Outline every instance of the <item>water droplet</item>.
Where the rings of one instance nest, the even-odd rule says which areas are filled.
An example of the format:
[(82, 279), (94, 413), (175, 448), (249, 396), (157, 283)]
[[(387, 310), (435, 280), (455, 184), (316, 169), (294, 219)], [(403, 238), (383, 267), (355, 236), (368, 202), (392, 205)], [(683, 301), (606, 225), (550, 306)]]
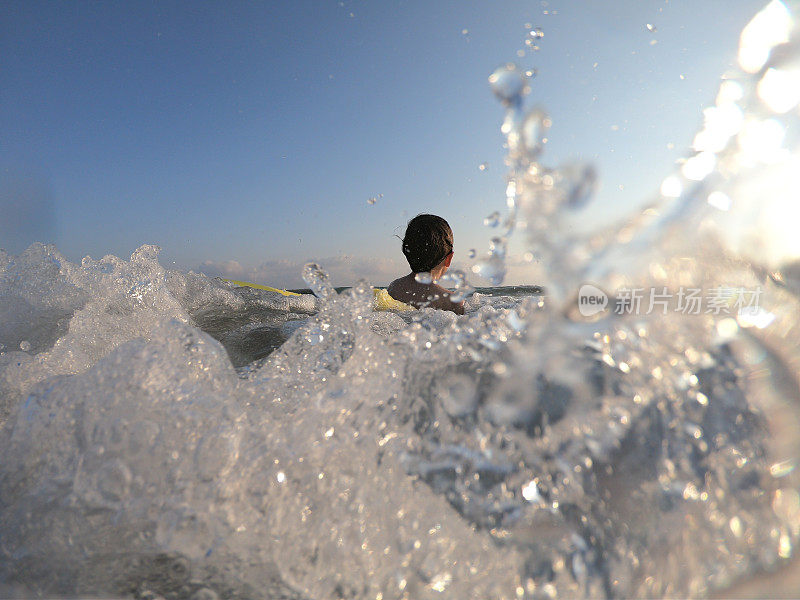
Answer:
[(654, 33), (655, 32), (657, 31), (657, 27), (654, 25), (650, 23), (647, 23), (646, 26), (647, 30)]
[(800, 101), (800, 72), (796, 69), (789, 69), (781, 70), (769, 67), (759, 82), (757, 87), (758, 95), (769, 108), (776, 113), (783, 114), (793, 109)]
[(493, 285), (498, 286), (503, 282), (506, 272), (505, 264), (502, 258), (494, 254), (480, 261), (472, 267), (472, 272), (491, 282)]
[(430, 272), (415, 273), (415, 279), (418, 283), (425, 284), (431, 284), (433, 280)]
[(335, 295), (335, 291), (329, 280), (328, 274), (316, 263), (308, 263), (303, 267), (302, 278), (316, 296), (320, 298), (326, 298)]
[(482, 162), (478, 167), (479, 170), (482, 171), (486, 171), (488, 168), (488, 163), (486, 162)]
[(374, 205), (379, 199), (383, 197), (383, 194), (377, 194), (379, 195), (372, 196), (367, 200), (367, 204)]
[(769, 469), (771, 476), (778, 478), (786, 476), (794, 470), (796, 465), (792, 459), (778, 462), (771, 465)]
[(791, 13), (784, 3), (777, 1), (772, 1), (753, 18), (743, 29), (740, 36), (740, 44), (738, 56), (740, 66), (749, 73), (757, 73), (769, 59), (773, 47), (788, 41), (794, 24)]
[(209, 588), (204, 587), (196, 590), (191, 596), (189, 600), (218, 600), (219, 598), (218, 594), (213, 590)]
[(687, 179), (695, 181), (701, 181), (713, 171), (716, 165), (716, 157), (713, 152), (703, 151), (686, 160), (681, 169), (682, 173)]
[(683, 188), (681, 181), (675, 176), (669, 176), (664, 179), (660, 188), (660, 191), (663, 196), (677, 198), (682, 194)]
[(307, 335), (305, 339), (311, 346), (315, 346), (324, 340), (324, 335), (319, 332), (318, 330), (314, 330)]
[(722, 211), (726, 211), (730, 210), (732, 203), (732, 199), (724, 193), (720, 191), (715, 191), (708, 195), (707, 200), (708, 204)]
[(20, 342), (19, 346), (22, 351), (27, 352), (30, 350), (31, 346), (30, 342), (26, 340), (24, 340)]
[(467, 35), (469, 34), (469, 30), (466, 28), (465, 28), (461, 30), (462, 35)]
[(576, 209), (581, 208), (587, 204), (595, 194), (598, 184), (598, 178), (597, 173), (593, 165), (584, 163), (575, 163), (565, 167), (560, 170), (563, 178), (563, 184), (565, 192), (565, 205), (571, 209)]
[(533, 503), (542, 500), (540, 495), (535, 481), (531, 479), (522, 489), (522, 494), (526, 501)]
[(755, 163), (762, 162), (767, 164), (776, 162), (780, 159), (785, 134), (785, 130), (779, 121), (772, 119), (761, 120), (753, 119), (745, 122), (737, 137), (743, 158), (749, 162)]
[(526, 115), (522, 124), (522, 139), (529, 158), (534, 159), (542, 152), (546, 137), (547, 132), (551, 125), (551, 121), (548, 115), (542, 109), (534, 108)]
[(476, 250), (474, 248), (470, 248), (468, 252), (468, 258), (472, 259), (475, 258), (476, 254)]
[(491, 238), (490, 249), (491, 254), (500, 258), (504, 258), (506, 253), (506, 242), (505, 238), (497, 237)]
[(512, 309), (509, 312), (506, 319), (506, 323), (515, 331), (521, 333), (527, 328), (527, 324), (524, 319), (521, 318), (519, 314), (516, 310)]
[(736, 336), (739, 330), (739, 326), (735, 319), (731, 318), (725, 318), (718, 322), (716, 328), (718, 336), (723, 340), (726, 341)]
[(740, 518), (737, 516), (733, 516), (729, 521), (729, 526), (733, 534), (737, 537), (741, 537), (742, 533), (742, 524)]
[(452, 580), (452, 576), (448, 571), (443, 573), (437, 573), (431, 581), (430, 585), (431, 589), (439, 593), (441, 593), (445, 591)]
[(526, 79), (524, 74), (514, 63), (508, 63), (497, 68), (489, 77), (489, 83), (494, 94), (503, 102), (507, 104), (511, 104), (518, 103), (525, 90), (526, 84)]
[(544, 37), (544, 33), (541, 27), (536, 27), (531, 30), (529, 34), (532, 38), (539, 39), (543, 38)]
[(493, 227), (493, 228), (498, 226), (500, 222), (500, 214), (497, 210), (492, 213), (484, 218), (484, 225), (489, 227)]
[(779, 540), (779, 548), (778, 552), (780, 557), (786, 559), (790, 558), (792, 553), (792, 545), (791, 538), (786, 534), (782, 534)]
[(441, 278), (441, 282), (445, 287), (454, 289), (451, 295), (451, 300), (455, 302), (460, 302), (471, 296), (475, 291), (467, 280), (466, 275), (462, 270), (456, 269), (447, 273)]
[(537, 51), (540, 50), (540, 46), (537, 45), (534, 39), (529, 38), (525, 40), (525, 44), (529, 49), (533, 51)]

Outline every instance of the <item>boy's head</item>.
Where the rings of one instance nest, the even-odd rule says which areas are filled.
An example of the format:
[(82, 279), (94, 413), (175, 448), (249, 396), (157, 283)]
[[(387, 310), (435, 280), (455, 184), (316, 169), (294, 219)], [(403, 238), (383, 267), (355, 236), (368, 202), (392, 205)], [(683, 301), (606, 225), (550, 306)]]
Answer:
[(402, 244), (402, 249), (413, 272), (418, 273), (429, 272), (441, 263), (453, 250), (453, 234), (448, 222), (439, 216), (428, 214), (420, 214), (409, 221)]

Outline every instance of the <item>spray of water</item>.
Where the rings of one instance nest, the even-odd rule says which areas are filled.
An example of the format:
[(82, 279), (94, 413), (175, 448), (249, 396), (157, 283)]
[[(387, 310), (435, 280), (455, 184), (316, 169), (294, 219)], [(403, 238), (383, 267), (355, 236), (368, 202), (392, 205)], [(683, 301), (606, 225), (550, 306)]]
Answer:
[[(543, 139), (551, 122), (542, 109), (523, 106), (530, 76), (510, 63), (491, 74), (490, 85), (507, 112), (501, 128), (508, 148), (505, 216), (499, 215), (488, 254), (476, 266), (481, 276), (502, 283), (508, 240), (519, 235), (544, 266), (546, 296), (490, 297), (474, 293), (465, 273), (452, 272), (447, 282), (466, 300), (466, 316), (428, 309), (408, 313), (372, 312), (373, 293), (365, 281), (338, 295), (321, 266), (309, 264), (302, 274), (315, 296), (286, 297), (163, 269), (154, 247), (142, 246), (127, 262), (112, 256), (72, 265), (51, 246), (34, 245), (18, 257), (0, 253), (0, 387), (4, 425), (0, 438), (0, 590), (10, 594), (199, 598), (491, 598), (699, 596), (791, 559), (800, 534), (798, 483), (798, 279), (796, 235), (783, 225), (796, 213), (798, 104), (794, 8), (775, 0), (742, 32), (741, 73), (728, 74), (682, 169), (668, 176), (649, 209), (595, 235), (576, 237), (560, 226), (565, 216), (590, 202), (598, 178), (590, 164), (545, 167)], [(759, 310), (690, 314), (676, 310), (634, 311), (627, 287), (762, 289)], [(596, 312), (580, 310), (580, 289), (607, 300)]]

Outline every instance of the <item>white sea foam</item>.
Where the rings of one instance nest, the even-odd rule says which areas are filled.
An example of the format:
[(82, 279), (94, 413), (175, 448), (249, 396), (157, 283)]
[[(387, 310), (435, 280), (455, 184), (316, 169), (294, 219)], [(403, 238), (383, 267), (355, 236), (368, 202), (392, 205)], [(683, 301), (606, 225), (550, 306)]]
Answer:
[[(777, 170), (794, 185), (798, 114), (771, 114), (775, 92), (759, 92), (759, 73), (738, 76), (741, 95), (719, 94), (746, 122), (774, 120), (785, 133), (766, 166), (741, 138), (715, 136), (714, 167), (698, 181), (681, 174), (644, 214), (593, 236), (576, 238), (559, 228), (564, 216), (590, 201), (596, 178), (590, 166), (550, 168), (539, 163), (542, 148), (524, 143), (526, 78), (512, 65), (503, 65), (492, 82), (508, 113), (503, 126), (510, 152), (504, 228), (480, 269), (502, 281), (506, 246), (518, 219), (528, 222), (528, 247), (546, 265), (545, 293), (475, 293), (463, 273), (452, 282), (466, 298), (464, 317), (431, 309), (402, 313), (373, 313), (371, 288), (364, 282), (336, 295), (321, 265), (309, 266), (305, 274), (316, 295), (289, 297), (163, 268), (153, 246), (142, 246), (128, 261), (110, 256), (73, 265), (53, 247), (36, 244), (17, 257), (0, 252), (0, 457), (0, 592), (43, 595), (202, 598), (487, 598), (700, 596), (791, 558), (800, 533), (797, 368), (800, 333), (796, 247), (786, 235), (769, 238), (778, 209), (762, 211), (747, 190)], [(583, 319), (574, 297), (587, 281), (606, 293), (622, 286), (763, 286), (759, 320), (706, 313), (618, 314), (610, 310)], [(787, 54), (765, 49), (765, 68), (781, 69)], [(723, 212), (705, 201), (716, 190), (731, 199)]]

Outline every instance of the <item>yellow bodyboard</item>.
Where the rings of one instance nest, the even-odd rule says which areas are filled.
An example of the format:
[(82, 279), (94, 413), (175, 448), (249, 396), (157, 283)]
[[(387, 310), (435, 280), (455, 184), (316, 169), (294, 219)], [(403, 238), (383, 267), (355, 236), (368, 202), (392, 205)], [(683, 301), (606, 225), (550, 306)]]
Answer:
[(249, 287), (257, 289), (275, 292), (287, 296), (296, 296), (301, 295), (297, 293), (262, 285), (246, 282), (228, 279), (222, 279), (233, 284), (242, 287)]
[(398, 301), (391, 297), (386, 289), (378, 288), (373, 288), (374, 296), (373, 309), (377, 311), (395, 310), (406, 311), (415, 310), (414, 307), (405, 303)]
[[(416, 310), (413, 306), (407, 304), (396, 300), (390, 296), (387, 290), (382, 288), (373, 288), (374, 295), (373, 310), (380, 311), (392, 310), (405, 311)], [(247, 287), (274, 292), (287, 296), (297, 296), (301, 294), (259, 284), (229, 279), (222, 279), (240, 287)]]

